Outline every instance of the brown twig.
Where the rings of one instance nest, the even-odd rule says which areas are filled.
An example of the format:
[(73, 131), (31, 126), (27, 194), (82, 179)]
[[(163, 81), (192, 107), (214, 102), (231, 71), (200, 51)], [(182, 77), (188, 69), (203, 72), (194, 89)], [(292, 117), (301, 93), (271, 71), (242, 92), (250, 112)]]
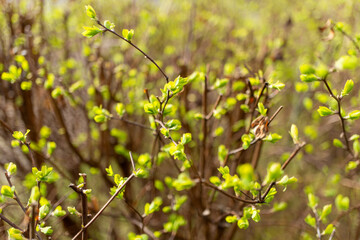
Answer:
[[(304, 142), (302, 143), (297, 145), (293, 152), (291, 154), (286, 161), (282, 164), (281, 168), (283, 171), (294, 158), (301, 149), (306, 143)], [(272, 187), (276, 184), (276, 181), (274, 181), (270, 183), (268, 187), (264, 193), (261, 197), (261, 201), (263, 201), (266, 197), (270, 191)]]
[(106, 27), (98, 20), (97, 21), (97, 22), (100, 26), (104, 28), (105, 32), (107, 31), (110, 32), (118, 37), (129, 44), (136, 49), (141, 53), (145, 56), (144, 57), (151, 61), (158, 69), (161, 72), (165, 79), (168, 84), (168, 77), (159, 65), (147, 54), (134, 44), (130, 41), (120, 35), (114, 31)]
[(101, 214), (110, 204), (115, 198), (122, 190), (126, 185), (129, 182), (135, 177), (135, 174), (133, 172), (127, 179), (116, 191), (105, 204), (97, 213), (86, 225), (82, 227), (82, 229), (71, 239), (74, 240), (85, 230), (98, 218)]

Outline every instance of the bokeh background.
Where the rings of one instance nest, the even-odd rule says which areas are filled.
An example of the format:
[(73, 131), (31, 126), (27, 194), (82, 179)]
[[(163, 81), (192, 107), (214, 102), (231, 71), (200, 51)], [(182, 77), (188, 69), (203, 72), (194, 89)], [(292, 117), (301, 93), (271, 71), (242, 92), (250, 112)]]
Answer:
[[(333, 37), (329, 29), (322, 29), (330, 18), (334, 23), (343, 22), (347, 33), (356, 39), (359, 32), (360, 1), (320, 0), (287, 1), (213, 0), (159, 0), (57, 1), (53, 0), (13, 1), (0, 0), (0, 73), (7, 72), (10, 66), (16, 62), (14, 55), (25, 55), (29, 65), (27, 79), (33, 83), (30, 91), (23, 91), (19, 82), (14, 84), (0, 80), (0, 118), (14, 130), (32, 129), (28, 138), (41, 149), (48, 140), (56, 142), (57, 147), (51, 159), (64, 174), (58, 181), (47, 188), (48, 196), (52, 201), (61, 200), (74, 205), (78, 201), (67, 185), (76, 181), (79, 172), (86, 172), (95, 197), (89, 202), (95, 211), (108, 197), (108, 187), (112, 185), (104, 169), (110, 165), (123, 176), (129, 175), (131, 168), (128, 156), (128, 150), (137, 155), (152, 151), (152, 133), (119, 121), (99, 125), (92, 120), (91, 108), (102, 105), (106, 109), (113, 109), (117, 101), (125, 104), (128, 119), (149, 125), (149, 118), (143, 111), (143, 105), (147, 100), (143, 90), (148, 89), (151, 94), (160, 94), (159, 88), (165, 83), (161, 75), (153, 65), (129, 45), (109, 34), (88, 39), (81, 34), (83, 27), (93, 25), (85, 12), (85, 5), (91, 4), (101, 20), (109, 20), (115, 23), (118, 33), (124, 28), (135, 30), (133, 42), (157, 61), (173, 81), (179, 75), (188, 76), (195, 71), (209, 71), (209, 81), (213, 84), (217, 78), (239, 79), (248, 68), (255, 72), (261, 71), (267, 79), (273, 78), (284, 83), (286, 88), (272, 95), (269, 108), (272, 113), (280, 106), (285, 107), (271, 124), (271, 132), (280, 133), (284, 137), (275, 145), (265, 144), (258, 164), (259, 174), (265, 175), (267, 164), (272, 161), (284, 161), (294, 147), (289, 132), (291, 124), (298, 125), (300, 138), (308, 143), (287, 169), (287, 174), (298, 178), (298, 182), (285, 191), (278, 190), (277, 201), (287, 203), (286, 210), (274, 212), (270, 206), (265, 206), (259, 223), (252, 222), (247, 230), (237, 230), (234, 239), (315, 239), (315, 231), (305, 223), (304, 219), (311, 211), (307, 206), (307, 193), (314, 192), (320, 199), (320, 206), (333, 203), (336, 195), (340, 193), (350, 197), (350, 207), (356, 206), (359, 199), (360, 182), (356, 174), (346, 175), (344, 168), (348, 160), (345, 151), (332, 145), (333, 138), (341, 138), (341, 128), (337, 117), (320, 118), (316, 110), (319, 105), (329, 102), (329, 97), (322, 85), (308, 84), (299, 81), (299, 66), (304, 63), (323, 64), (331, 67), (338, 58), (355, 48), (351, 41), (337, 31)], [(126, 234), (135, 229), (123, 215), (134, 213), (126, 209), (126, 204), (118, 201), (111, 212), (104, 215), (90, 230), (94, 239), (126, 239)], [(15, 180), (20, 197), (25, 199), (28, 194), (26, 176), (31, 170), (30, 158), (19, 148), (11, 147), (11, 137), (5, 128), (0, 128), (0, 163), (16, 162), (19, 172)], [(360, 239), (360, 216), (359, 208), (345, 215), (334, 208), (328, 222), (338, 220), (335, 239)], [(193, 83), (186, 94), (187, 100), (179, 100), (175, 105), (180, 113), (186, 101), (191, 114), (181, 114), (184, 127), (195, 135), (199, 133), (200, 122), (190, 117), (201, 109), (201, 83)], [(235, 148), (237, 143), (233, 142), (244, 123), (231, 116), (211, 124), (212, 131), (221, 126), (225, 132), (233, 132), (230, 139), (227, 134), (212, 138), (208, 162), (216, 162), (217, 146), (224, 143)], [(347, 79), (354, 79), (355, 86), (351, 96), (346, 99), (345, 110), (360, 107), (358, 69), (333, 74), (328, 80), (339, 93)], [(73, 235), (80, 224), (76, 218), (68, 217), (62, 222), (53, 222), (60, 230), (54, 231), (54, 239), (67, 239), (66, 234)], [(141, 208), (149, 194), (141, 183), (134, 183), (127, 193), (129, 202)], [(52, 98), (50, 92), (41, 86), (50, 77), (63, 93), (57, 98)], [(21, 216), (16, 214), (16, 206), (8, 206), (7, 214), (21, 222)], [(359, 133), (360, 125), (353, 123), (347, 129), (351, 134)], [(0, 238), (6, 238), (6, 225), (0, 224)], [(164, 172), (173, 168), (170, 161), (161, 166)], [(241, 111), (238, 103), (231, 114), (239, 116)], [(39, 162), (50, 164), (39, 154), (35, 155)], [(51, 130), (51, 135), (46, 137), (46, 130), (40, 131), (45, 125)], [(216, 100), (217, 94), (211, 93), (209, 97), (211, 103)], [(79, 88), (69, 89), (77, 81)], [(5, 185), (5, 178), (1, 175), (0, 182)], [(154, 227), (162, 223), (153, 222)], [(194, 152), (194, 162), (198, 156)]]

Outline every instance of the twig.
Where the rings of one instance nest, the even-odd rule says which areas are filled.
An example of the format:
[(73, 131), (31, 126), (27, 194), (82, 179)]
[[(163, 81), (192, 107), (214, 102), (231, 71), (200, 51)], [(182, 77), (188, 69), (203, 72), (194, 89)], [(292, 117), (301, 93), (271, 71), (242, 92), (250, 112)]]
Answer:
[(0, 212), (0, 220), (4, 221), (5, 222), (11, 226), (12, 227), (22, 231), (23, 233), (23, 230), (18, 226), (14, 223), (12, 222), (8, 219), (2, 214)]
[(354, 154), (351, 149), (349, 141), (347, 137), (347, 134), (345, 126), (345, 120), (341, 114), (341, 102), (342, 98), (334, 95), (325, 77), (325, 78), (322, 79), (331, 97), (336, 100), (338, 108), (337, 112), (335, 113), (339, 116), (341, 124), (343, 136), (345, 140), (346, 145), (346, 149), (354, 158)]
[(132, 166), (134, 172), (135, 170), (136, 172), (134, 160), (132, 154), (131, 150), (130, 152), (129, 150), (129, 154)]
[[(24, 213), (26, 213), (26, 209), (25, 208), (21, 202), (15, 190), (14, 193), (15, 199), (18, 204), (21, 208)], [(11, 181), (10, 177), (7, 172), (5, 172), (5, 176), (8, 182), (10, 187), (14, 186), (13, 185)]]
[(213, 116), (214, 112), (219, 104), (221, 100), (223, 95), (221, 94), (220, 94), (217, 99), (213, 107), (213, 108), (205, 118), (207, 119), (205, 120), (208, 120)]
[(123, 121), (123, 122), (136, 126), (149, 130), (153, 130), (152, 128), (147, 126), (140, 123), (129, 120), (122, 117), (118, 118), (119, 117), (111, 117), (111, 119)]
[[(162, 127), (163, 128), (167, 130), (168, 130), (166, 126), (165, 126), (163, 122), (157, 119), (155, 119), (155, 122), (159, 123)], [(172, 142), (173, 142), (176, 147), (177, 145), (177, 144), (170, 135), (170, 133), (168, 137)]]
[(168, 77), (165, 73), (155, 61), (148, 55), (138, 47), (130, 41), (126, 39), (114, 31), (106, 27), (98, 20), (97, 19), (97, 23), (107, 31), (110, 32), (118, 37), (129, 44), (136, 49), (141, 53), (145, 56), (144, 57), (151, 61), (158, 69), (161, 72), (165, 79), (168, 84)]
[(351, 41), (359, 53), (360, 53), (360, 48), (355, 39), (353, 38), (342, 29), (340, 27), (338, 30), (347, 38)]
[(239, 201), (244, 203), (248, 203), (252, 204), (259, 203), (259, 201), (257, 200), (248, 200), (240, 198), (241, 197), (234, 196), (230, 194), (216, 186), (204, 180), (201, 180), (201, 183), (211, 188), (212, 188), (217, 191), (228, 197), (233, 199), (234, 200)]
[[(297, 145), (297, 147), (295, 149), (284, 163), (282, 164), (281, 169), (284, 170), (287, 166), (294, 158), (301, 149), (306, 143), (304, 142), (302, 143)], [(266, 197), (270, 191), (271, 189), (276, 183), (275, 181), (274, 181), (270, 183), (268, 187), (264, 193), (261, 197), (261, 201), (263, 201)]]
[(83, 225), (82, 229), (71, 239), (74, 240), (86, 229), (98, 218), (101, 214), (109, 205), (122, 190), (126, 185), (135, 175), (133, 172), (128, 178), (116, 191), (105, 204), (91, 220), (84, 226)]

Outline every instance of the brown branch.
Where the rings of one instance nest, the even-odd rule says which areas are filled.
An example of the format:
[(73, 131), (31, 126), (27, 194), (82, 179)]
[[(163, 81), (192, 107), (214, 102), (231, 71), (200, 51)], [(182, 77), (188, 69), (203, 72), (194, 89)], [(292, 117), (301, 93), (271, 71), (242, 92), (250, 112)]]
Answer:
[(2, 214), (0, 212), (0, 220), (4, 221), (5, 222), (12, 227), (17, 229), (23, 232), (24, 232), (21, 228), (14, 223), (8, 219)]
[[(286, 161), (282, 164), (281, 169), (284, 170), (302, 148), (306, 143), (304, 142), (302, 143), (297, 145), (293, 152), (291, 154)], [(263, 201), (265, 201), (264, 200), (270, 191), (272, 187), (276, 184), (276, 181), (272, 181), (274, 182), (271, 182), (266, 190), (263, 195), (262, 195), (260, 200)]]
[(234, 196), (230, 194), (216, 186), (204, 180), (201, 180), (201, 183), (209, 187), (214, 189), (215, 190), (232, 199), (236, 201), (240, 201), (240, 202), (252, 204), (259, 203), (259, 201), (257, 200), (248, 200), (240, 198), (241, 197)]
[[(21, 202), (16, 192), (17, 191), (14, 191), (14, 195), (15, 199), (14, 197), (15, 200), (21, 208), (24, 213), (26, 213), (26, 209), (25, 208)], [(5, 176), (8, 182), (10, 187), (14, 186), (13, 185), (11, 181), (11, 177), (9, 176), (7, 172), (5, 172)]]
[(110, 32), (118, 37), (129, 44), (136, 49), (141, 53), (145, 56), (144, 57), (151, 61), (158, 69), (161, 72), (165, 79), (168, 84), (168, 77), (158, 64), (148, 55), (138, 47), (130, 41), (126, 39), (114, 31), (106, 27), (98, 20), (97, 21), (97, 22), (100, 26), (104, 28), (105, 32), (107, 31)]
[(127, 179), (116, 191), (105, 204), (91, 220), (84, 226), (83, 225), (82, 229), (71, 239), (74, 240), (85, 230), (98, 218), (101, 214), (110, 204), (115, 198), (122, 190), (126, 185), (127, 183), (131, 181), (134, 176), (135, 178), (135, 174), (133, 172)]

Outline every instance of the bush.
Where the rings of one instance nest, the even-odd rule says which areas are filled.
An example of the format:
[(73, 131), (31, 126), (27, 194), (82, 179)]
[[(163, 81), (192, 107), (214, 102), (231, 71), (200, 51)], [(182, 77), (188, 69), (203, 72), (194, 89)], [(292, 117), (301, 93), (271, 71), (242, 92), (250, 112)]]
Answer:
[[(359, 216), (356, 193), (360, 148), (357, 121), (360, 117), (359, 100), (355, 75), (358, 68), (359, 39), (351, 33), (351, 26), (327, 20), (315, 21), (310, 12), (311, 6), (303, 6), (303, 12), (289, 16), (272, 11), (276, 5), (271, 1), (264, 1), (263, 5), (246, 2), (213, 3), (216, 8), (203, 1), (146, 2), (111, 2), (94, 7), (73, 2), (58, 8), (49, 7), (42, 1), (38, 3), (3, 3), (0, 23), (6, 31), (1, 37), (0, 74), (1, 109), (0, 116), (4, 175), (0, 198), (1, 237), (12, 239), (236, 239), (246, 236), (252, 239), (294, 238), (311, 239), (334, 239), (349, 233), (359, 238), (358, 224), (346, 224)], [(263, 16), (237, 14), (240, 6), (246, 6), (249, 13), (266, 13), (273, 18), (278, 17), (286, 25), (274, 27), (274, 32), (255, 23)], [(306, 37), (292, 32), (305, 27), (300, 24), (306, 17), (311, 31)], [(284, 3), (283, 8), (297, 8), (296, 3)], [(313, 27), (320, 27), (321, 40)], [(319, 5), (317, 11), (330, 11)], [(271, 36), (277, 31), (282, 33), (277, 37)]]

